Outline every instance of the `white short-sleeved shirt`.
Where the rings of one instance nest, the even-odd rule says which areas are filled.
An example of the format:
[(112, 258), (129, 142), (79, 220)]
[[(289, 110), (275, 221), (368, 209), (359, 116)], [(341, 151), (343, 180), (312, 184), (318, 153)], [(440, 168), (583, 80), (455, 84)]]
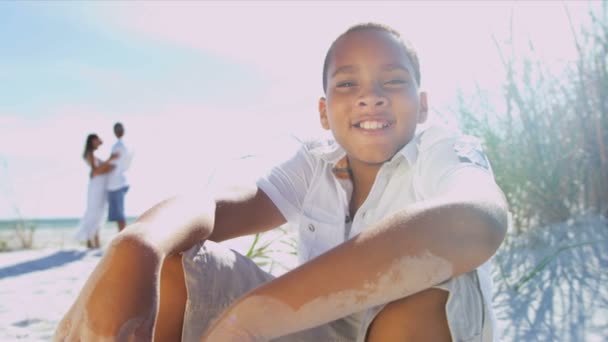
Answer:
[[(476, 139), (440, 126), (432, 126), (419, 133), (390, 160), (383, 164), (368, 196), (353, 218), (349, 217), (349, 205), (352, 188), (351, 180), (340, 171), (345, 162), (345, 151), (334, 141), (305, 143), (292, 158), (274, 168), (257, 182), (258, 187), (267, 194), (288, 222), (299, 229), (298, 254), (300, 262), (305, 262), (335, 247), (365, 230), (377, 222), (410, 204), (438, 196), (449, 189), (451, 184), (458, 184), (461, 170), (474, 168), (480, 176), (493, 180), (491, 168)], [(491, 303), (491, 291), (492, 285), (489, 261), (476, 270), (485, 303)], [(495, 321), (491, 311), (491, 320)]]
[(112, 191), (118, 190), (125, 187), (129, 185), (127, 177), (126, 172), (130, 166), (132, 159), (132, 153), (123, 141), (122, 139), (118, 139), (116, 143), (112, 147), (112, 154), (117, 153), (119, 154), (119, 157), (111, 162), (115, 167), (108, 175), (107, 190)]

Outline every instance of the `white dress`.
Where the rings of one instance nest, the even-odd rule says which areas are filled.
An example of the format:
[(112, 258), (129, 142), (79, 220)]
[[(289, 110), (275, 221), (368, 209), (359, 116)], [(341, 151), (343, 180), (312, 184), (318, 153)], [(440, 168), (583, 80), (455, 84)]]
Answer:
[[(85, 241), (93, 238), (98, 231), (102, 228), (106, 221), (108, 207), (107, 190), (106, 191), (107, 177), (106, 173), (101, 175), (97, 175), (89, 179), (87, 195), (87, 203), (85, 212), (83, 217), (81, 218), (75, 238), (79, 241)], [(96, 157), (95, 162), (98, 166), (103, 161)]]

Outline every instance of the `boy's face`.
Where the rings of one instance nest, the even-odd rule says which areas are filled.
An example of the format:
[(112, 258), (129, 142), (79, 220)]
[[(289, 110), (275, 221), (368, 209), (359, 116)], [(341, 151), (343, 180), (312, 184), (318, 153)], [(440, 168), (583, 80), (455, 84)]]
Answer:
[(331, 130), (335, 139), (345, 150), (349, 158), (368, 164), (379, 164), (388, 160), (413, 138), (417, 124), (425, 121), (427, 111), (426, 94), (418, 92), (418, 86), (414, 77), (414, 70), (402, 44), (389, 33), (380, 30), (368, 29), (349, 33), (337, 41), (331, 54), (327, 72), (327, 87), (326, 98), (321, 98), (319, 104), (320, 117), (323, 128)]

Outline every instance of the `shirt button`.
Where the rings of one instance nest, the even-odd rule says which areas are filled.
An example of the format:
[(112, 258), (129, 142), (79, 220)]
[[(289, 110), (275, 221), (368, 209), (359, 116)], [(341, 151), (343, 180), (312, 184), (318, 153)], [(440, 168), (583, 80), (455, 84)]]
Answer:
[(315, 226), (313, 224), (309, 224), (308, 226), (308, 230), (312, 232), (316, 231), (315, 230)]

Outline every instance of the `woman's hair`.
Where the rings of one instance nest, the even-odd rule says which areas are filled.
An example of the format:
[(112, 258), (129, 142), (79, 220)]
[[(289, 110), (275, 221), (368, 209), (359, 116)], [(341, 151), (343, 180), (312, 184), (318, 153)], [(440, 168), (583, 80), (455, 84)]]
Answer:
[(99, 139), (98, 135), (96, 134), (89, 134), (86, 139), (85, 148), (84, 147), (83, 158), (85, 158), (85, 160), (88, 153), (93, 151), (95, 149), (94, 148), (93, 144), (94, 140)]

